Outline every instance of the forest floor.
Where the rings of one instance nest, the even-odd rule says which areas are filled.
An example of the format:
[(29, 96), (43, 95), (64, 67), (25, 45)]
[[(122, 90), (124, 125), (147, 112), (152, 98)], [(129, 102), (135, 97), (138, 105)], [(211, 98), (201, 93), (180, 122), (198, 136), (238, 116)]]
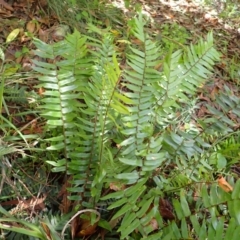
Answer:
[[(240, 72), (239, 68), (240, 58), (240, 30), (239, 26), (240, 18), (240, 6), (231, 5), (233, 7), (225, 6), (219, 3), (208, 7), (194, 1), (190, 1), (182, 0), (178, 1), (170, 0), (161, 0), (131, 1), (127, 7), (122, 0), (110, 1), (105, 7), (100, 9), (88, 4), (78, 7), (73, 19), (71, 15), (74, 9), (66, 9), (62, 3), (56, 0), (49, 2), (50, 11), (46, 0), (12, 1), (0, 0), (0, 45), (5, 55), (4, 66), (5, 81), (7, 85), (18, 84), (20, 96), (23, 90), (28, 88), (28, 93), (32, 93), (41, 94), (41, 89), (37, 93), (35, 88), (36, 84), (36, 79), (32, 78), (31, 74), (32, 68), (32, 60), (34, 57), (32, 38), (35, 37), (45, 42), (50, 43), (62, 40), (72, 26), (77, 28), (80, 32), (87, 33), (87, 20), (103, 27), (110, 27), (116, 38), (116, 42), (126, 39), (127, 31), (124, 26), (130, 18), (136, 14), (136, 10), (142, 7), (142, 11), (147, 17), (149, 22), (146, 29), (149, 35), (162, 40), (165, 49), (173, 45), (175, 49), (183, 48), (190, 44), (194, 44), (202, 37), (206, 37), (207, 33), (212, 31), (214, 36), (214, 42), (217, 49), (221, 54), (221, 61), (215, 65), (213, 74), (206, 85), (198, 91), (198, 96), (204, 102), (208, 103), (216, 97), (214, 96), (226, 86), (230, 89), (233, 95), (239, 96), (240, 89), (239, 86)], [(2, 113), (9, 111), (13, 123), (23, 134), (42, 133), (42, 123), (36, 120), (35, 116), (31, 115), (27, 115), (23, 118), (18, 116), (19, 109), (14, 103), (12, 106), (8, 104), (8, 110), (3, 107)], [(200, 117), (207, 113), (206, 107), (202, 103), (197, 114)], [(239, 118), (233, 121), (239, 122)], [(80, 21), (75, 21), (77, 17)]]
[[(43, 130), (43, 124), (35, 114), (31, 108), (34, 103), (31, 102), (33, 95), (41, 95), (41, 89), (36, 91), (37, 80), (33, 77), (32, 70), (32, 60), (34, 57), (32, 38), (35, 37), (47, 43), (56, 42), (63, 39), (69, 30), (73, 30), (72, 26), (76, 27), (80, 32), (87, 33), (87, 28), (84, 20), (89, 19), (103, 28), (111, 26), (111, 31), (116, 35), (116, 41), (123, 40), (126, 34), (125, 24), (130, 18), (136, 14), (136, 10), (142, 6), (143, 12), (149, 20), (146, 30), (150, 36), (162, 39), (164, 47), (169, 46), (173, 44), (175, 49), (182, 48), (190, 44), (194, 44), (198, 42), (200, 38), (205, 38), (208, 32), (212, 31), (216, 48), (221, 54), (221, 60), (214, 66), (214, 73), (208, 80), (206, 85), (199, 89), (197, 98), (202, 101), (196, 114), (198, 118), (208, 114), (204, 102), (209, 103), (214, 99), (216, 94), (227, 86), (233, 95), (240, 96), (240, 30), (239, 26), (240, 18), (240, 6), (231, 9), (223, 4), (213, 5), (210, 7), (203, 7), (203, 4), (184, 0), (178, 1), (170, 0), (166, 1), (148, 0), (135, 1), (127, 6), (124, 5), (124, 1), (119, 0), (113, 1), (106, 5), (105, 12), (94, 8), (83, 8), (79, 7), (78, 11), (82, 11), (79, 17), (79, 22), (75, 24), (73, 20), (63, 10), (59, 9), (59, 12), (53, 10), (55, 5), (51, 5), (52, 9), (48, 9), (47, 1), (41, 0), (23, 1), (25, 0), (14, 1), (0, 0), (0, 49), (4, 52), (0, 56), (2, 60), (4, 59), (0, 74), (4, 72), (5, 84), (14, 86), (16, 96), (27, 95), (28, 102), (15, 102), (11, 99), (4, 103), (1, 114), (7, 118), (22, 134), (28, 135), (41, 133)], [(18, 205), (18, 200), (12, 201), (4, 205)], [(240, 119), (235, 119), (233, 115), (233, 121), (238, 123), (240, 128)], [(45, 198), (41, 197), (39, 203), (43, 202)], [(38, 165), (34, 165), (34, 169), (37, 169)], [(49, 184), (48, 180), (44, 180), (46, 184)], [(12, 136), (16, 136), (16, 130)], [(11, 178), (6, 181), (11, 182)], [(56, 0), (51, 2), (59, 2)]]

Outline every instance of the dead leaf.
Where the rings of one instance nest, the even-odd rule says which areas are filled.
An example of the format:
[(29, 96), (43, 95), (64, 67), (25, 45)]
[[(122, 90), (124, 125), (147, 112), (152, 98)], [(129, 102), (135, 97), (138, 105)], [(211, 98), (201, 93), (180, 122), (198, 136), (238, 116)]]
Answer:
[(226, 179), (221, 176), (219, 176), (217, 181), (220, 188), (221, 187), (225, 192), (229, 192), (233, 191), (233, 187), (225, 180)]
[(118, 191), (123, 190), (127, 187), (123, 184), (118, 182), (114, 182), (110, 183), (110, 186), (109, 186), (111, 190)]
[(77, 235), (76, 233), (77, 237), (79, 237), (88, 236), (93, 234), (96, 230), (98, 223), (99, 222), (97, 222), (92, 225), (91, 226), (91, 221), (89, 220), (83, 219), (85, 220), (81, 222), (81, 226), (80, 231), (78, 231)]
[(163, 218), (163, 219), (168, 220), (174, 220), (175, 218), (174, 214), (173, 213), (173, 208), (170, 202), (166, 199), (161, 198), (159, 202), (160, 207), (159, 208), (160, 213)]
[(84, 219), (78, 217), (74, 218), (71, 224), (71, 229), (72, 237), (74, 240), (75, 236), (77, 237), (82, 237), (91, 235), (95, 232), (98, 225), (99, 217), (93, 225), (91, 223), (91, 212), (88, 212), (84, 214)]
[(3, 0), (0, 0), (0, 5), (1, 5), (8, 10), (13, 11), (15, 10), (7, 3)]
[(72, 239), (75, 239), (77, 233), (80, 223), (80, 219), (81, 218), (77, 217), (73, 219), (71, 223), (71, 233)]
[(142, 45), (142, 41), (136, 38), (135, 38), (131, 40), (131, 42), (137, 45)]
[(69, 177), (64, 184), (63, 184), (61, 189), (59, 193), (58, 194), (57, 198), (62, 198), (61, 203), (59, 208), (62, 213), (67, 213), (69, 212), (71, 207), (72, 207), (72, 202), (67, 198), (71, 195), (70, 194), (67, 190), (67, 188), (71, 187), (71, 183), (70, 182), (72, 179), (72, 177)]
[(45, 91), (46, 90), (42, 87), (40, 87), (38, 91), (38, 94), (42, 96)]
[(36, 28), (36, 23), (33, 21), (29, 21), (27, 24), (26, 28), (28, 32), (33, 33), (35, 32)]
[(42, 41), (47, 42), (49, 38), (49, 32), (48, 31), (44, 31), (44, 30), (40, 28), (38, 33), (39, 35), (39, 39)]
[(25, 210), (35, 210), (42, 211), (45, 207), (44, 200), (45, 202), (46, 196), (45, 194), (42, 198), (33, 197), (33, 198), (26, 200), (21, 200), (16, 202), (18, 202), (17, 206), (10, 211), (11, 214), (15, 214), (19, 212), (21, 212)]
[(154, 218), (152, 218), (149, 224), (149, 226), (150, 224), (153, 230), (157, 230), (159, 228), (157, 220)]
[(52, 240), (51, 233), (51, 232), (49, 228), (44, 222), (40, 222), (41, 225), (45, 232), (47, 236), (47, 238), (48, 240)]

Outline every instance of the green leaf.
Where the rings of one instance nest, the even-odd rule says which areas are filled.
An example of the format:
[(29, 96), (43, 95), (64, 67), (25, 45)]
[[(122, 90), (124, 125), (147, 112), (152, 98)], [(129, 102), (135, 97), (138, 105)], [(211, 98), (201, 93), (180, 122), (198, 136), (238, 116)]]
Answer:
[(180, 201), (184, 216), (187, 217), (191, 215), (191, 210), (190, 212), (189, 206), (185, 197), (185, 193), (184, 190), (181, 190), (180, 193)]
[(137, 217), (139, 218), (144, 217), (142, 216), (146, 213), (150, 206), (154, 198), (155, 197), (152, 197), (146, 201), (145, 200), (141, 208), (136, 214)]
[(99, 225), (100, 227), (105, 229), (109, 231), (113, 231), (112, 230), (111, 226), (109, 222), (103, 219), (100, 219), (98, 223), (98, 227)]
[(115, 202), (108, 207), (109, 210), (116, 208), (126, 203), (128, 200), (127, 198), (123, 198)]
[(197, 235), (199, 235), (200, 231), (200, 225), (197, 219), (197, 216), (195, 215), (191, 215), (190, 218), (192, 224), (194, 229), (195, 230)]
[(205, 219), (202, 223), (199, 233), (199, 240), (205, 240), (207, 237), (207, 235), (206, 222)]
[(229, 239), (234, 240), (238, 240), (239, 238), (240, 226), (237, 226), (234, 232), (234, 233), (231, 234), (231, 238)]
[(139, 219), (135, 219), (133, 222), (122, 231), (122, 236), (120, 236), (124, 239), (125, 238), (132, 232), (139, 227), (141, 223), (140, 223)]
[(218, 188), (216, 184), (213, 184), (211, 187), (209, 197), (210, 195), (210, 199), (211, 205), (215, 205), (219, 203), (219, 200), (222, 201), (219, 199)]
[(232, 195), (232, 199), (239, 199), (240, 197), (240, 179), (238, 179), (233, 189)]
[(133, 206), (130, 204), (128, 203), (126, 204), (118, 211), (117, 212), (112, 218), (112, 220), (116, 219), (124, 214), (129, 211), (132, 210)]
[(236, 225), (237, 227), (236, 222), (237, 221), (233, 218), (231, 218), (228, 225), (225, 236), (225, 239), (231, 239), (233, 235)]
[(240, 200), (234, 200), (233, 203), (234, 207), (233, 205), (234, 210), (234, 214), (236, 218), (239, 225), (240, 225)]
[(205, 183), (203, 186), (202, 184), (201, 195), (201, 196), (203, 199), (204, 206), (207, 208), (211, 206), (210, 199), (209, 194), (208, 196), (208, 191), (207, 186)]
[(188, 231), (187, 223), (185, 218), (184, 217), (181, 221), (181, 228), (182, 238), (184, 239), (188, 239), (189, 238)]
[(66, 159), (61, 159), (63, 160), (58, 160), (57, 162), (53, 161), (46, 161), (47, 163), (51, 165), (56, 167), (66, 165)]
[(137, 172), (133, 172), (131, 173), (127, 173), (117, 174), (116, 177), (118, 179), (124, 179), (137, 181), (139, 178), (139, 173)]
[(207, 235), (209, 239), (214, 239), (215, 235), (215, 228), (214, 230), (213, 226), (209, 225), (208, 227), (208, 231)]
[(127, 212), (124, 217), (122, 221), (123, 224), (118, 228), (118, 231), (122, 231), (121, 232), (125, 230), (126, 226), (129, 226), (136, 218), (136, 213), (134, 212)]
[(176, 239), (181, 239), (181, 235), (180, 230), (176, 224), (174, 220), (171, 225), (172, 230), (173, 234), (174, 235)]
[(173, 199), (173, 205), (175, 210), (177, 214), (178, 219), (180, 220), (184, 218), (184, 215), (183, 210), (179, 201), (177, 200), (179, 199)]
[(20, 31), (20, 29), (18, 28), (16, 29), (15, 29), (8, 35), (6, 39), (6, 43), (9, 43), (15, 39), (18, 35)]
[(5, 55), (1, 47), (0, 50), (0, 58), (3, 62), (5, 59)]
[(218, 222), (217, 226), (216, 231), (215, 239), (221, 239), (223, 235), (224, 231), (224, 220), (225, 220), (223, 217), (219, 219)]
[(120, 198), (124, 196), (124, 191), (122, 190), (120, 191), (116, 191), (118, 192), (111, 193), (101, 198), (101, 200), (105, 201), (106, 200), (113, 198), (113, 199), (116, 198), (116, 199)]
[(227, 161), (225, 157), (220, 153), (218, 153), (217, 156), (217, 167), (218, 169), (222, 169), (226, 167), (227, 163)]

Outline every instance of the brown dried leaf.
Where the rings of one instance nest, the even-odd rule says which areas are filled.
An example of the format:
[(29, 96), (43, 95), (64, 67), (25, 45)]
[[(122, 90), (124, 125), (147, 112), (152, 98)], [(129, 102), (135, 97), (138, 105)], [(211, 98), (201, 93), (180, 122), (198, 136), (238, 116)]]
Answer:
[(162, 217), (166, 220), (174, 220), (175, 218), (174, 214), (173, 213), (173, 208), (170, 202), (166, 199), (161, 198), (159, 203), (160, 205), (159, 210)]
[(23, 210), (27, 209), (31, 209), (33, 208), (39, 210), (43, 210), (45, 208), (44, 201), (46, 199), (46, 195), (41, 198), (39, 198), (33, 197), (32, 199), (20, 201), (18, 205), (16, 206), (20, 209)]
[(149, 226), (150, 224), (153, 230), (157, 230), (159, 227), (156, 219), (154, 218), (152, 218), (149, 224)]
[(72, 207), (72, 202), (68, 199), (69, 193), (67, 190), (68, 187), (71, 187), (71, 185), (69, 181), (71, 180), (71, 176), (70, 178), (66, 180), (66, 181), (63, 185), (57, 197), (62, 197), (62, 201), (59, 208), (62, 213), (68, 213), (70, 210), (71, 205)]
[(14, 11), (14, 10), (11, 5), (10, 5), (3, 0), (0, 0), (0, 5), (1, 5), (6, 9), (10, 11)]
[(46, 234), (48, 240), (52, 240), (51, 233), (50, 229), (49, 228), (44, 222), (40, 222), (40, 223)]
[(110, 183), (110, 186), (109, 186), (111, 190), (118, 191), (123, 190), (127, 187), (125, 185), (119, 182), (114, 182)]
[(83, 219), (85, 220), (81, 222), (81, 224), (80, 231), (78, 231), (77, 236), (80, 237), (92, 235), (96, 230), (98, 223), (99, 222), (97, 222), (92, 225), (91, 226), (91, 221), (89, 220)]
[(71, 231), (72, 239), (74, 239), (76, 237), (83, 237), (91, 235), (95, 232), (98, 225), (99, 218), (92, 226), (91, 221), (91, 212), (88, 212), (84, 214), (84, 219), (78, 217), (74, 218), (71, 224)]
[(49, 31), (45, 31), (40, 28), (38, 33), (39, 35), (39, 39), (42, 41), (47, 42), (49, 38)]
[(36, 28), (36, 23), (33, 21), (29, 21), (27, 24), (26, 28), (28, 32), (33, 33), (35, 32)]
[(220, 188), (221, 187), (225, 192), (229, 192), (233, 191), (233, 187), (225, 180), (226, 179), (221, 176), (219, 176), (217, 181)]
[(78, 217), (76, 217), (72, 220), (71, 225), (71, 234), (73, 240), (76, 236), (78, 231), (78, 230), (80, 227), (80, 218)]

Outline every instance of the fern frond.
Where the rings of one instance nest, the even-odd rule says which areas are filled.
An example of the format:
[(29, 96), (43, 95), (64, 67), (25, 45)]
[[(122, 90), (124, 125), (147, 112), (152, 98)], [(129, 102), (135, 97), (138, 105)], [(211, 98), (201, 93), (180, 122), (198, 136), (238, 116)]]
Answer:
[[(170, 115), (176, 115), (175, 110), (180, 108), (178, 101), (179, 97), (185, 103), (189, 101), (190, 94), (194, 94), (198, 87), (204, 82), (206, 77), (211, 71), (213, 62), (219, 59), (216, 51), (213, 47), (212, 37), (209, 34), (206, 42), (200, 41), (199, 45), (190, 47), (186, 53), (179, 51), (168, 55), (164, 61), (164, 69), (163, 74), (154, 69), (159, 63), (161, 57), (159, 48), (156, 43), (152, 42), (144, 31), (144, 26), (141, 14), (135, 21), (135, 26), (132, 30), (134, 36), (142, 43), (137, 46), (130, 46), (131, 53), (127, 54), (127, 60), (128, 70), (125, 70), (123, 85), (127, 90), (123, 94), (132, 100), (132, 104), (127, 106), (130, 114), (123, 117), (123, 128), (121, 132), (125, 137), (121, 144), (121, 150), (118, 162), (114, 165), (119, 167), (118, 173), (114, 172), (114, 176), (110, 173), (108, 174), (117, 180), (123, 181), (127, 184), (133, 184), (122, 191), (110, 194), (102, 199), (114, 198), (119, 199), (108, 208), (119, 208), (113, 218), (124, 216), (120, 229), (122, 238), (126, 237), (132, 232), (134, 228), (139, 230), (144, 237), (148, 236), (154, 230), (150, 223), (153, 218), (155, 218), (160, 227), (163, 221), (159, 211), (159, 196), (163, 196), (163, 191), (158, 189), (171, 190), (168, 186), (172, 186), (172, 190), (178, 187), (184, 187), (193, 181), (197, 180), (196, 176), (202, 169), (211, 168), (205, 161), (193, 160), (196, 153), (202, 154), (204, 148), (209, 147), (201, 138), (198, 131), (194, 134), (186, 131), (169, 131), (162, 125), (162, 118), (168, 120)], [(177, 158), (180, 171), (174, 171), (176, 175), (183, 174), (182, 182), (178, 181), (176, 186), (173, 178), (166, 179), (163, 174), (159, 177), (154, 175), (153, 179), (158, 188), (153, 188), (147, 193), (148, 180), (156, 169), (164, 169), (171, 161), (175, 162)], [(189, 217), (191, 214), (190, 208), (186, 211), (188, 204), (182, 195), (180, 205), (185, 206), (183, 214), (184, 217)], [(175, 232), (174, 238), (181, 237), (181, 233), (173, 230), (178, 227), (175, 222), (171, 226), (171, 231)], [(189, 171), (187, 167), (190, 161), (195, 165), (194, 171)], [(159, 236), (168, 236), (164, 229)], [(139, 203), (134, 200), (141, 199)], [(177, 156), (180, 156), (181, 162)]]
[(217, 133), (220, 134), (224, 134), (234, 131), (231, 129), (238, 128), (238, 124), (234, 118), (239, 118), (240, 114), (240, 106), (239, 108), (240, 99), (239, 97), (234, 95), (228, 87), (224, 87), (226, 88), (220, 93), (216, 95), (216, 100), (214, 104), (208, 104), (206, 105), (207, 109), (209, 112), (208, 116), (203, 119), (199, 119), (199, 122), (203, 128), (204, 129), (208, 129), (209, 134), (215, 135), (213, 134)]
[[(92, 75), (92, 61), (90, 57), (87, 57), (86, 37), (81, 36), (76, 30), (72, 35), (68, 35), (64, 41), (51, 45), (46, 44), (35, 38), (35, 45), (37, 46), (36, 55), (48, 61), (38, 61), (34, 60), (35, 65), (34, 70), (42, 74), (39, 78), (41, 87), (45, 88), (44, 96), (42, 100), (43, 104), (41, 107), (43, 116), (47, 119), (47, 126), (49, 130), (56, 132), (55, 136), (47, 140), (52, 144), (47, 150), (56, 150), (64, 152), (64, 158), (57, 161), (57, 162), (50, 161), (48, 162), (54, 166), (54, 171), (61, 171), (71, 173), (71, 169), (74, 169), (74, 174), (76, 174), (76, 169), (79, 175), (85, 175), (88, 164), (81, 159), (79, 159), (79, 148), (84, 147), (78, 140), (84, 129), (78, 127), (79, 121), (79, 115), (81, 107), (86, 105), (80, 101), (83, 97), (82, 89), (88, 85), (88, 77)], [(77, 188), (78, 184), (69, 190), (76, 192), (83, 192), (85, 188)], [(55, 62), (56, 58), (60, 59)]]

